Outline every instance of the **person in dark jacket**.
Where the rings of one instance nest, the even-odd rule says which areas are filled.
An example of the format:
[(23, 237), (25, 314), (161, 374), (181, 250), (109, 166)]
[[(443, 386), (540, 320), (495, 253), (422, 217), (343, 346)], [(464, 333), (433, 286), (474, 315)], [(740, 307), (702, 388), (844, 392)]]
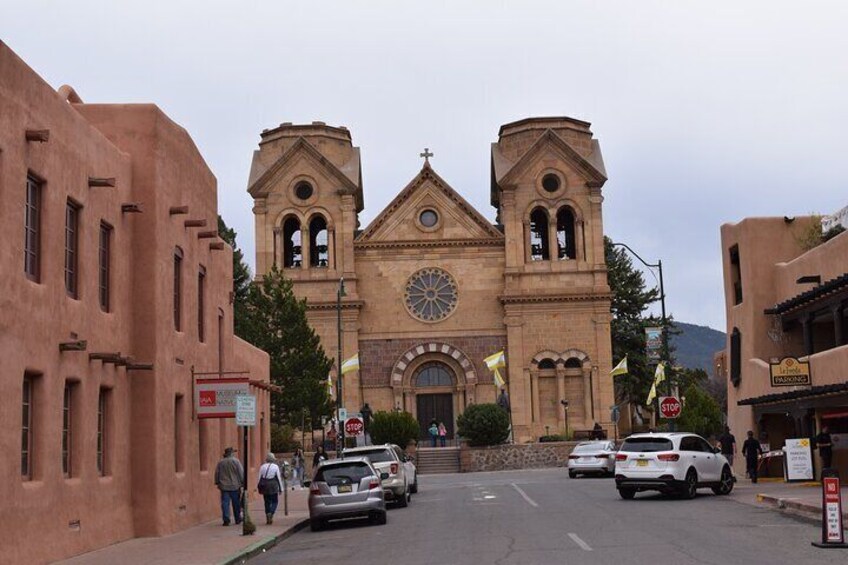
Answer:
[(742, 453), (745, 458), (746, 462), (747, 471), (752, 483), (757, 483), (758, 467), (758, 461), (759, 457), (762, 453), (762, 449), (759, 441), (754, 438), (753, 431), (747, 431), (747, 438), (743, 444)]
[(319, 445), (317, 448), (315, 453), (313, 457), (313, 471), (320, 463), (320, 462), (329, 459), (323, 446)]
[(242, 464), (235, 455), (236, 451), (233, 447), (227, 447), (222, 458), (216, 466), (215, 477), (215, 483), (221, 492), (221, 504), (223, 525), (227, 527), (230, 523), (230, 505), (232, 506), (235, 523), (239, 524), (242, 520), (240, 498), (241, 490), (244, 484), (244, 472)]
[(823, 426), (821, 431), (815, 438), (817, 448), (818, 448), (822, 463), (821, 465), (822, 469), (830, 468), (832, 464), (832, 440), (828, 426)]

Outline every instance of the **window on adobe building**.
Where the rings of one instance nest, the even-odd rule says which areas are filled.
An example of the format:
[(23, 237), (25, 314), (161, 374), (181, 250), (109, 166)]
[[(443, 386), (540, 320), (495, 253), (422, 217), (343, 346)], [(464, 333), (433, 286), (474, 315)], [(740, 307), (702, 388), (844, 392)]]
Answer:
[(74, 456), (77, 431), (75, 424), (77, 419), (77, 411), (79, 403), (79, 387), (78, 383), (71, 381), (66, 381), (64, 388), (62, 416), (61, 453), (63, 475), (67, 478), (73, 477), (78, 473), (75, 467), (76, 462)]
[(311, 219), (309, 224), (310, 246), (310, 267), (328, 267), (329, 252), (327, 223), (323, 216), (317, 215)]
[(554, 193), (558, 191), (561, 185), (561, 181), (557, 175), (553, 173), (549, 173), (544, 176), (542, 180), (542, 186), (545, 191), (549, 193)]
[(198, 272), (198, 299), (197, 297), (198, 310), (197, 314), (198, 320), (198, 338), (200, 342), (205, 342), (205, 287), (206, 271), (205, 267), (201, 265)]
[(22, 434), (21, 457), (21, 472), (23, 480), (31, 480), (33, 475), (33, 431), (34, 393), (34, 382), (37, 376), (31, 373), (25, 373), (23, 378), (22, 395)]
[(530, 252), (531, 260), (535, 261), (546, 260), (550, 259), (548, 232), (549, 221), (547, 212), (542, 208), (535, 208), (530, 215)]
[(184, 446), (184, 399), (183, 395), (176, 395), (174, 406), (174, 419), (173, 423), (174, 429), (174, 458), (175, 472), (180, 473), (184, 471), (184, 455), (185, 451)]
[(27, 278), (36, 282), (40, 281), (40, 230), (42, 183), (31, 175), (27, 177), (26, 192), (25, 217), (24, 267)]
[(299, 268), (302, 264), (302, 243), (301, 238), (302, 234), (299, 220), (294, 217), (289, 217), (284, 221), (283, 228), (283, 264), (284, 268)]
[(111, 397), (109, 388), (101, 387), (99, 391), (97, 414), (96, 461), (97, 471), (100, 476), (105, 476), (109, 474), (107, 439), (109, 431), (107, 428), (109, 415), (109, 406)]
[(741, 380), (741, 333), (738, 328), (733, 328), (730, 338), (730, 378), (733, 385), (738, 386)]
[(174, 327), (177, 332), (181, 331), (181, 292), (182, 270), (183, 252), (179, 247), (175, 247), (173, 262), (173, 305)]
[(110, 284), (111, 272), (111, 243), (113, 228), (105, 222), (101, 222), (99, 236), (99, 278), (98, 282), (99, 290), (99, 301), (100, 307), (103, 312), (110, 312), (111, 292)]
[(557, 214), (557, 231), (558, 259), (576, 259), (575, 226), (575, 217), (571, 208), (567, 206), (560, 208)]
[(451, 373), (447, 367), (442, 364), (437, 362), (425, 364), (416, 375), (415, 383), (417, 387), (444, 386), (453, 386), (454, 382)]
[(571, 357), (565, 361), (564, 366), (567, 369), (582, 369), (582, 363), (579, 359), (575, 357)]
[(76, 203), (69, 199), (66, 204), (65, 247), (65, 263), (64, 270), (67, 295), (74, 299), (78, 298), (78, 268), (79, 260), (78, 256), (79, 244), (79, 226), (80, 206)]
[(305, 181), (300, 181), (295, 187), (294, 191), (297, 198), (304, 201), (308, 200), (313, 196), (314, 190), (310, 183)]
[(734, 301), (734, 305), (740, 304), (743, 300), (742, 282), (741, 275), (740, 258), (738, 245), (733, 245), (729, 251), (729, 258), (731, 270), (731, 281)]
[(552, 370), (556, 368), (555, 362), (551, 358), (547, 358), (541, 360), (538, 364), (538, 368), (541, 370)]

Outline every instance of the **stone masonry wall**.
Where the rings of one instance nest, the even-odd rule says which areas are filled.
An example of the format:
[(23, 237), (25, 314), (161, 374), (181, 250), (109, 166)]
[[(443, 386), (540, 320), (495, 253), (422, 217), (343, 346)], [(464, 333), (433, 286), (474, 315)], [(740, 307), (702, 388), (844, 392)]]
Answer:
[(548, 443), (515, 444), (486, 447), (470, 447), (463, 445), (460, 454), (460, 460), (461, 472), (474, 472), (559, 467), (564, 466), (571, 451), (578, 444), (575, 442), (552, 442)]

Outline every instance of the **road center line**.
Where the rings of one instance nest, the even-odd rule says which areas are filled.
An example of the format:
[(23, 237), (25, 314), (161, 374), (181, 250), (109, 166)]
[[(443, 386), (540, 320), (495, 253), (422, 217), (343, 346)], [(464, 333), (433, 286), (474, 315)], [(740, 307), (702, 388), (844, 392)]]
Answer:
[(532, 499), (519, 487), (515, 483), (511, 483), (511, 485), (529, 504), (534, 507), (538, 507), (538, 503), (537, 503)]
[(586, 551), (592, 551), (592, 548), (584, 541), (578, 536), (574, 533), (568, 533), (568, 536), (579, 546)]

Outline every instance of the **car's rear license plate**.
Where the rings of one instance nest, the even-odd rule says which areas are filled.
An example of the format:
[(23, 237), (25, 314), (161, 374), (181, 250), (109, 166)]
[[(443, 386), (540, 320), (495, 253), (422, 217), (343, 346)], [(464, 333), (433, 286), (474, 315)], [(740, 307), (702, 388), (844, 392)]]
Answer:
[(637, 466), (644, 467), (644, 466), (648, 466), (648, 461), (646, 460), (636, 460)]
[(352, 486), (350, 485), (340, 485), (338, 488), (338, 492), (341, 493), (348, 493), (352, 492)]

